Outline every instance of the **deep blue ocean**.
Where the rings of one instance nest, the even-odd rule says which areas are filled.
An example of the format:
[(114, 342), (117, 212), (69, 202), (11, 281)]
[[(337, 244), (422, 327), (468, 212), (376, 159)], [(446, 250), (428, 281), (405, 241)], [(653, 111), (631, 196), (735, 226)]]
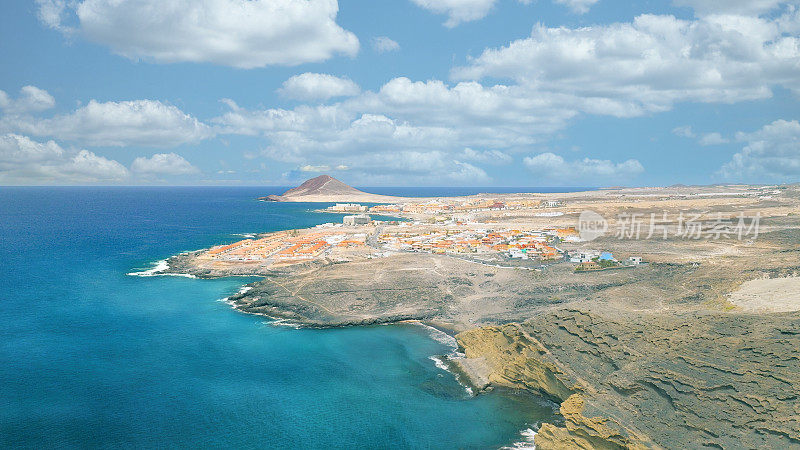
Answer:
[(0, 188), (0, 447), (36, 448), (75, 447), (174, 448), (492, 448), (519, 442), (521, 431), (552, 415), (552, 404), (511, 393), (493, 393), (472, 398), (450, 373), (436, 367), (430, 356), (451, 352), (451, 347), (431, 338), (430, 331), (416, 324), (321, 330), (296, 329), (274, 325), (266, 318), (239, 313), (221, 301), (251, 279), (242, 278), (203, 280), (175, 277), (138, 277), (125, 274), (146, 269), (176, 253), (241, 239), (240, 234), (310, 226), (339, 218), (310, 211), (320, 205), (257, 202), (257, 196), (283, 192), (281, 188), (124, 187)]

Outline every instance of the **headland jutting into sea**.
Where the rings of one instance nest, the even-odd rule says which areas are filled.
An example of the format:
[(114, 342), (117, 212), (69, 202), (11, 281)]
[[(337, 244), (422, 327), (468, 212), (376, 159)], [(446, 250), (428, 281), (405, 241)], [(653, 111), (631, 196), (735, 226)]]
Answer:
[[(537, 448), (643, 448), (708, 446), (786, 448), (800, 445), (800, 417), (797, 410), (800, 360), (800, 190), (797, 186), (728, 186), (616, 189), (554, 194), (483, 194), (465, 197), (415, 199), (372, 196), (328, 177), (320, 177), (269, 201), (338, 202), (330, 211), (353, 213), (340, 224), (262, 234), (249, 239), (173, 256), (162, 272), (213, 278), (240, 274), (264, 277), (228, 299), (234, 307), (244, 312), (279, 318), (307, 327), (330, 327), (417, 321), (454, 333), (461, 352), (443, 362), (477, 392), (498, 387), (526, 390), (559, 402), (563, 423), (543, 423), (535, 439)], [(587, 209), (605, 221), (605, 233), (586, 235), (576, 224)], [(368, 214), (390, 214), (405, 221), (376, 221)], [(379, 205), (363, 205), (356, 202), (390, 202)]]

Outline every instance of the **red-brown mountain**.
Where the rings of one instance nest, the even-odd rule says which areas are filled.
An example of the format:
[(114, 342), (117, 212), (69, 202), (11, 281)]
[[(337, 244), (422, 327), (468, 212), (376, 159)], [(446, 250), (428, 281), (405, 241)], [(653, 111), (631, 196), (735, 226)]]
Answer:
[(400, 197), (393, 197), (367, 193), (352, 187), (328, 175), (322, 175), (317, 177), (307, 180), (297, 187), (288, 190), (281, 195), (271, 195), (259, 198), (259, 200), (266, 201), (293, 202), (372, 202), (376, 203), (395, 202), (404, 199)]

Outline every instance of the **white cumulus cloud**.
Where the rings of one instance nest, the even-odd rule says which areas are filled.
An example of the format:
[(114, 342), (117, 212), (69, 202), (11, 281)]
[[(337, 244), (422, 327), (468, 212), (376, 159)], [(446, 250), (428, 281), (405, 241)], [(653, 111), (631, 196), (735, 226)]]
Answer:
[(583, 14), (587, 13), (592, 6), (600, 0), (555, 0), (555, 2), (566, 6), (574, 12), (579, 14)]
[(684, 126), (680, 126), (673, 129), (672, 133), (678, 136), (688, 138), (694, 138), (696, 135), (693, 130), (691, 126), (686, 125)]
[(752, 133), (739, 132), (735, 139), (746, 144), (741, 151), (733, 155), (732, 159), (721, 167), (719, 174), (726, 179), (741, 182), (800, 182), (800, 123), (796, 120), (777, 120)]
[(55, 100), (47, 91), (34, 86), (28, 86), (21, 87), (19, 96), (14, 100), (5, 92), (0, 89), (0, 109), (9, 114), (38, 112), (49, 109), (55, 106)]
[(620, 163), (615, 163), (609, 160), (603, 160), (587, 158), (578, 160), (568, 161), (562, 157), (553, 153), (548, 152), (524, 158), (524, 163), (536, 176), (562, 184), (581, 185), (594, 182), (625, 182), (642, 173), (644, 169), (640, 162), (634, 159), (630, 159)]
[(747, 16), (710, 16), (695, 20), (682, 20), (667, 15), (640, 15), (631, 22), (573, 28), (535, 25), (530, 37), (514, 41), (504, 47), (487, 50), (464, 66), (455, 68), (451, 75), (458, 80), (477, 80), (485, 78), (510, 79), (537, 92), (559, 95), (583, 112), (628, 117), (669, 110), (677, 102), (707, 102), (730, 103), (771, 97), (773, 86), (782, 86), (800, 92), (800, 73), (797, 69), (800, 47), (797, 31), (800, 27), (800, 12), (791, 10), (779, 18), (770, 19)]
[(45, 25), (51, 28), (66, 31), (62, 23), (66, 19), (67, 5), (66, 0), (36, 0), (38, 7), (37, 15), (40, 21)]
[[(443, 25), (449, 28), (453, 28), (462, 23), (474, 21), (484, 18), (495, 6), (498, 0), (410, 0), (415, 4), (434, 13), (446, 15), (447, 19)], [(600, 0), (554, 0), (555, 3), (561, 4), (566, 6), (574, 12), (580, 14), (587, 13), (592, 6)], [(517, 0), (518, 2), (526, 5), (534, 2), (536, 0)]]
[(461, 23), (477, 20), (485, 17), (494, 6), (497, 0), (412, 0), (415, 4), (432, 12), (439, 14), (444, 14), (448, 17), (444, 25), (449, 28), (453, 28)]
[[(366, 165), (369, 156), (388, 161), (391, 153), (411, 155), (423, 151), (439, 152), (441, 160), (456, 168), (455, 162), (478, 167), (508, 160), (502, 156), (526, 153), (566, 128), (579, 115), (608, 115), (616, 117), (638, 117), (670, 110), (679, 102), (732, 103), (770, 97), (778, 86), (800, 92), (800, 37), (800, 11), (785, 9), (768, 16), (714, 15), (685, 20), (667, 15), (640, 15), (631, 22), (579, 27), (549, 27), (537, 24), (530, 36), (497, 49), (488, 49), (452, 71), (453, 82), (431, 79), (422, 82), (399, 76), (388, 81), (376, 91), (365, 91), (332, 104), (249, 110), (230, 104), (232, 110), (213, 120), (221, 132), (261, 136), (268, 140), (261, 155), (297, 165), (333, 165), (342, 163), (375, 178), (378, 165)], [(553, 163), (555, 170), (568, 169), (601, 180), (621, 179), (642, 171), (642, 165), (634, 159), (612, 162), (603, 158), (569, 161), (553, 154), (529, 158), (528, 164)], [(689, 127), (680, 127), (673, 132), (711, 146), (724, 143), (726, 137), (712, 133), (698, 134)]]
[[(437, 152), (438, 165), (420, 166), (412, 177), (427, 185), (426, 176), (434, 180), (441, 174), (434, 167), (445, 167), (452, 173), (473, 172), (479, 181), (487, 178), (478, 165), (508, 164), (511, 160), (508, 151), (521, 151), (563, 127), (578, 112), (558, 105), (559, 99), (549, 95), (531, 95), (521, 88), (501, 85), (486, 87), (474, 82), (459, 83), (453, 87), (437, 80), (414, 82), (407, 78), (396, 78), (388, 82), (377, 92), (369, 91), (336, 104), (312, 106), (303, 105), (290, 109), (247, 110), (228, 100), (230, 111), (213, 120), (221, 133), (241, 134), (263, 136), (269, 141), (262, 154), (276, 160), (302, 165), (326, 165), (333, 167), (341, 162), (356, 172), (360, 170), (376, 183), (392, 183), (388, 180), (375, 178), (379, 169), (377, 164), (366, 165), (366, 155), (373, 155), (384, 163), (391, 160), (390, 154), (401, 152), (410, 156), (418, 152)], [(384, 165), (384, 170), (399, 173), (392, 165)]]
[(673, 129), (672, 133), (680, 137), (693, 139), (698, 137), (697, 142), (702, 146), (712, 146), (725, 144), (730, 142), (730, 140), (724, 137), (718, 132), (705, 133), (699, 136), (692, 128), (693, 127), (686, 125), (688, 126), (680, 126)]
[(463, 147), (488, 147), (495, 148), (535, 143), (531, 137), (552, 132), (562, 128), (578, 112), (570, 105), (565, 106), (560, 98), (544, 93), (534, 94), (524, 87), (499, 85), (486, 87), (476, 82), (462, 82), (450, 87), (440, 80), (414, 81), (404, 77), (389, 80), (376, 94), (369, 93), (351, 102), (355, 107), (379, 112), (428, 126), (433, 125), (452, 128), (453, 132), (464, 137)]
[(492, 164), (502, 165), (511, 163), (513, 159), (510, 155), (498, 150), (492, 150), (478, 151), (467, 147), (461, 152), (460, 158), (467, 160)]
[(725, 144), (731, 142), (727, 138), (723, 137), (720, 133), (716, 132), (708, 133), (703, 135), (698, 142), (703, 146), (709, 146), (720, 145)]
[(372, 38), (372, 46), (374, 50), (378, 53), (383, 53), (400, 50), (400, 44), (388, 37), (383, 36)]
[(131, 170), (137, 173), (155, 175), (183, 175), (199, 173), (199, 169), (194, 166), (181, 156), (175, 153), (153, 154), (150, 158), (144, 157), (137, 157), (131, 165)]
[(198, 141), (213, 136), (212, 130), (206, 125), (172, 105), (153, 100), (143, 100), (112, 102), (99, 102), (92, 100), (87, 104), (68, 114), (57, 115), (51, 118), (13, 117), (0, 120), (0, 127), (40, 136), (50, 136), (62, 140), (74, 141), (88, 146), (126, 146), (135, 145), (159, 147), (169, 147)]
[(354, 96), (360, 93), (360, 88), (356, 83), (349, 79), (326, 74), (306, 72), (302, 74), (293, 76), (284, 82), (279, 92), (283, 95), (289, 98), (308, 101), (315, 100), (325, 100), (336, 97)]
[(105, 180), (114, 181), (120, 181), (128, 176), (128, 171), (123, 165), (116, 161), (99, 156), (94, 153), (87, 150), (80, 150), (75, 156), (71, 157), (61, 169), (63, 173), (69, 176), (75, 177), (80, 181), (101, 181)]
[(45, 143), (36, 142), (27, 137), (11, 133), (0, 135), (0, 162), (7, 164), (16, 164), (34, 162), (38, 162), (61, 158), (65, 151), (56, 143), (52, 140)]
[(330, 171), (330, 166), (326, 165), (303, 165), (298, 169), (302, 172), (316, 172), (314, 173), (325, 172)]
[(273, 65), (295, 65), (326, 60), (337, 54), (353, 56), (359, 51), (359, 41), (354, 34), (340, 27), (336, 22), (338, 0), (153, 0), (124, 1), (114, 0), (38, 0), (40, 19), (46, 26), (82, 36), (88, 40), (109, 47), (113, 52), (134, 60), (142, 59), (163, 63), (188, 62), (204, 62), (241, 68), (252, 68)]
[(402, 151), (368, 153), (354, 160), (349, 167), (348, 178), (360, 180), (362, 184), (376, 184), (389, 185), (393, 184), (440, 185), (444, 183), (449, 183), (475, 186), (492, 181), (483, 169), (474, 165), (454, 159), (450, 154), (440, 151), (400, 150)]
[(33, 184), (118, 182), (128, 178), (129, 172), (123, 165), (116, 161), (105, 158), (87, 150), (66, 150), (53, 141), (39, 142), (32, 140), (26, 136), (10, 133), (0, 135), (0, 184)]
[(301, 171), (326, 171), (334, 167), (340, 170), (347, 169), (354, 179), (368, 184), (417, 183), (428, 184), (448, 180), (460, 183), (469, 173), (476, 181), (489, 179), (483, 169), (467, 162), (468, 157), (484, 157), (484, 155), (468, 155), (459, 153), (465, 147), (458, 144), (461, 139), (457, 131), (435, 124), (416, 125), (378, 113), (360, 113), (364, 98), (333, 105), (312, 107), (301, 106), (291, 110), (274, 109), (252, 111), (237, 107), (215, 120), (225, 132), (253, 134), (267, 137), (269, 144), (262, 150), (262, 155), (275, 160), (297, 164)]
[(760, 14), (774, 9), (782, 4), (797, 3), (792, 1), (780, 0), (673, 0), (673, 5), (689, 7), (695, 10), (698, 15), (723, 14), (742, 14), (747, 15)]

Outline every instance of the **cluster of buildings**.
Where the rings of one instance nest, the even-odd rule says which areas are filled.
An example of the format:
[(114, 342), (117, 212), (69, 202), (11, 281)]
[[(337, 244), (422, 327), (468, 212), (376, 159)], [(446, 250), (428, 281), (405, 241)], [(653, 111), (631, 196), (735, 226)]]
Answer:
[[(365, 214), (345, 216), (343, 224), (323, 224), (311, 229), (284, 231), (264, 235), (256, 239), (246, 239), (226, 245), (215, 246), (200, 255), (202, 259), (224, 262), (258, 262), (272, 264), (290, 264), (325, 257), (333, 257), (371, 253), (376, 241), (387, 251), (404, 251), (440, 254), (493, 254), (512, 259), (567, 260), (576, 264), (576, 271), (599, 270), (620, 267), (636, 266), (643, 263), (641, 257), (633, 256), (621, 262), (617, 260), (611, 252), (596, 250), (581, 250), (566, 252), (558, 247), (559, 243), (568, 241), (579, 236), (575, 228), (548, 228), (540, 230), (499, 229), (488, 229), (451, 225), (426, 225), (402, 223), (383, 231), (379, 228), (370, 228), (362, 232), (357, 229), (342, 227), (372, 224), (370, 217)], [(374, 231), (381, 234), (367, 236)]]
[(631, 256), (626, 260), (620, 261), (615, 258), (611, 252), (595, 250), (580, 250), (569, 253), (569, 261), (573, 263), (577, 263), (576, 271), (598, 270), (616, 267), (624, 267), (637, 266), (643, 264), (643, 257), (635, 256)]
[(335, 205), (331, 206), (327, 209), (332, 212), (365, 212), (368, 210), (368, 206), (353, 203), (336, 203)]
[(436, 199), (420, 203), (413, 203), (378, 205), (369, 208), (369, 212), (377, 214), (407, 213), (422, 214), (434, 214), (508, 210), (535, 208), (552, 208), (564, 206), (562, 201), (531, 199), (515, 199), (503, 201), (495, 199), (483, 198), (469, 198), (464, 200), (448, 201)]
[(466, 230), (450, 228), (433, 228), (424, 230), (416, 228), (412, 230), (393, 231), (381, 234), (377, 239), (386, 249), (397, 251), (412, 251), (449, 254), (499, 253), (511, 258), (528, 259), (536, 258), (545, 259), (559, 259), (563, 257), (564, 252), (553, 245), (554, 238), (576, 233), (575, 229), (553, 229), (538, 231), (506, 230)]
[(258, 262), (268, 261), (275, 263), (301, 262), (319, 257), (335, 248), (342, 248), (365, 247), (366, 233), (347, 234), (330, 230), (313, 230), (306, 233), (279, 232), (270, 234), (258, 239), (246, 239), (230, 244), (213, 247), (204, 253), (204, 258), (223, 261)]

